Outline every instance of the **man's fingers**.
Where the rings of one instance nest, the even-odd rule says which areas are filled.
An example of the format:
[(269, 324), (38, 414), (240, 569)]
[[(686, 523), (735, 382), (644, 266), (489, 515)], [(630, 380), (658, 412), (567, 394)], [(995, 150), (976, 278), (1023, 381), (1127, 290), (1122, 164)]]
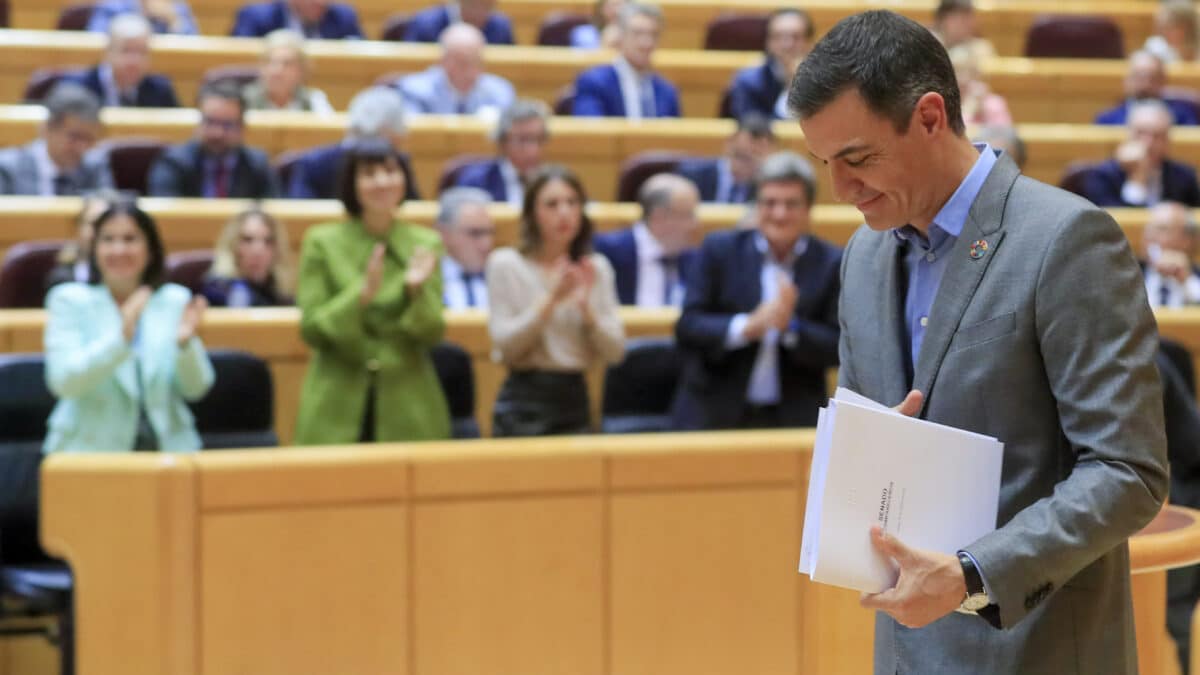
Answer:
[(911, 558), (911, 553), (907, 546), (903, 544), (900, 540), (886, 533), (877, 524), (871, 528), (871, 538), (873, 546), (880, 552), (899, 563), (903, 567)]
[(911, 390), (900, 404), (893, 409), (905, 416), (916, 416), (920, 411), (923, 401), (923, 393), (917, 390)]

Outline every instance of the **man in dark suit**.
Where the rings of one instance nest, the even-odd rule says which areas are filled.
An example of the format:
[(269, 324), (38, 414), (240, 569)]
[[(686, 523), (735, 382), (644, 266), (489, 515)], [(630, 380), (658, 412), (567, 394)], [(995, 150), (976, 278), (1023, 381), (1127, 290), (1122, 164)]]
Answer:
[(201, 115), (201, 121), (194, 140), (168, 148), (152, 164), (147, 178), (148, 192), (151, 196), (260, 199), (276, 197), (279, 193), (278, 180), (263, 151), (243, 145), (244, 119), (244, 102), (238, 89), (231, 83), (222, 82), (202, 88), (198, 96), (197, 106)]
[(461, 170), (455, 181), (455, 186), (479, 188), (489, 193), (495, 201), (508, 203), (518, 208), (522, 205), (526, 180), (544, 163), (544, 149), (549, 139), (548, 124), (550, 112), (544, 102), (528, 99), (520, 99), (510, 106), (501, 115), (494, 134), (500, 152), (497, 158), (468, 165)]
[(613, 267), (618, 298), (621, 304), (648, 307), (678, 306), (682, 304), (685, 287), (694, 268), (696, 255), (694, 241), (698, 226), (696, 211), (699, 199), (694, 184), (679, 176), (665, 173), (653, 176), (642, 185), (638, 195), (643, 215), (641, 221), (626, 229), (595, 235), (593, 242), (594, 249), (606, 257)]
[(40, 138), (26, 145), (0, 149), (0, 195), (69, 196), (112, 187), (113, 181), (106, 157), (102, 153), (90, 152), (102, 132), (99, 116), (100, 104), (91, 92), (75, 84), (63, 83), (56, 86), (42, 103), (47, 109), (47, 119), (41, 129)]
[(350, 103), (347, 115), (348, 127), (344, 141), (311, 149), (299, 158), (292, 167), (286, 188), (287, 197), (298, 199), (338, 199), (338, 179), (341, 162), (347, 148), (360, 139), (369, 138), (384, 138), (397, 150), (399, 162), (405, 177), (407, 201), (420, 199), (419, 188), (408, 155), (400, 152), (406, 132), (404, 103), (399, 93), (391, 87), (375, 86), (360, 92)]
[(1164, 103), (1171, 112), (1175, 124), (1184, 125), (1195, 125), (1200, 124), (1195, 107), (1186, 101), (1169, 98), (1164, 95), (1167, 82), (1165, 66), (1159, 58), (1150, 52), (1142, 50), (1130, 55), (1128, 69), (1124, 83), (1126, 99), (1116, 106), (1097, 115), (1094, 123), (1102, 125), (1118, 125), (1125, 124), (1132, 106), (1139, 101), (1150, 100), (1158, 100)]
[(93, 68), (67, 76), (66, 80), (82, 85), (92, 91), (105, 106), (145, 107), (178, 107), (179, 103), (172, 85), (166, 77), (149, 73), (150, 63), (150, 39), (153, 29), (145, 18), (136, 14), (124, 14), (113, 20), (109, 28), (109, 42), (102, 62)]
[(685, 159), (678, 164), (676, 172), (693, 182), (699, 191), (701, 202), (738, 204), (754, 201), (754, 180), (762, 161), (776, 149), (776, 140), (770, 119), (754, 112), (739, 119), (737, 129), (726, 142), (724, 157)]
[(815, 193), (815, 177), (809, 164), (795, 153), (782, 152), (765, 159), (758, 175), (757, 228), (713, 233), (702, 244), (695, 272), (689, 280), (682, 314), (674, 331), (685, 362), (672, 411), (674, 428), (683, 430), (812, 426), (826, 398), (825, 371), (838, 363), (838, 308), (840, 249), (811, 235), (809, 215)]
[(784, 118), (786, 111), (781, 96), (789, 83), (796, 66), (810, 48), (815, 27), (809, 14), (801, 8), (785, 8), (773, 11), (768, 18), (764, 60), (762, 64), (745, 68), (736, 73), (729, 89), (729, 116), (735, 119), (754, 113), (770, 118)]
[(594, 116), (623, 117), (634, 119), (681, 116), (678, 94), (675, 86), (653, 71), (653, 54), (657, 47), (663, 27), (663, 14), (657, 6), (631, 2), (622, 7), (618, 15), (618, 56), (612, 64), (597, 66), (581, 73), (576, 80), (572, 114), (576, 116)]
[(243, 37), (262, 37), (277, 29), (290, 29), (311, 39), (331, 39), (364, 38), (357, 15), (352, 6), (327, 0), (275, 0), (244, 5), (238, 12), (231, 35)]
[(510, 45), (514, 44), (511, 22), (507, 16), (495, 10), (496, 0), (459, 0), (428, 8), (413, 15), (405, 31), (404, 40), (411, 42), (437, 42), (443, 30), (449, 26), (460, 21), (473, 25), (482, 32), (488, 44), (497, 45)]
[(1187, 165), (1168, 159), (1170, 147), (1169, 132), (1171, 125), (1171, 113), (1161, 101), (1147, 100), (1132, 105), (1128, 126), (1129, 138), (1117, 148), (1114, 158), (1097, 165), (1084, 175), (1082, 185), (1083, 195), (1098, 206), (1128, 206), (1144, 207), (1163, 201), (1176, 201), (1192, 207), (1200, 206), (1200, 187), (1195, 170)]

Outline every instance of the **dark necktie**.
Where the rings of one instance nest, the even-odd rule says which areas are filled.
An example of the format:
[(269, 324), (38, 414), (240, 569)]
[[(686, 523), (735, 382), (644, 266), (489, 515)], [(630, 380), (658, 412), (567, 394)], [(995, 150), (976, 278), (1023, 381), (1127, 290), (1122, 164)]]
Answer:
[(746, 185), (735, 183), (731, 185), (729, 192), (729, 203), (734, 204), (744, 203), (746, 200)]
[(473, 289), (473, 280), (479, 275), (470, 273), (464, 270), (462, 276), (466, 297), (467, 305), (470, 307), (478, 307), (478, 302)]
[(1159, 296), (1160, 294), (1160, 307), (1168, 307), (1170, 299), (1170, 290), (1167, 284), (1167, 280), (1161, 277), (1160, 282)]
[(664, 275), (664, 285), (663, 306), (671, 306), (673, 302), (674, 289), (678, 282), (678, 264), (679, 260), (677, 256), (664, 256), (659, 260), (663, 267)]
[(67, 174), (57, 174), (53, 180), (53, 188), (55, 196), (75, 196), (79, 194), (79, 191), (72, 176)]
[(217, 198), (223, 198), (227, 197), (229, 192), (228, 188), (229, 176), (228, 166), (224, 158), (218, 158), (214, 160), (212, 172), (212, 188), (213, 196)]
[(459, 98), (456, 104), (455, 110), (457, 114), (461, 115), (468, 114), (469, 111), (467, 102), (465, 98)]

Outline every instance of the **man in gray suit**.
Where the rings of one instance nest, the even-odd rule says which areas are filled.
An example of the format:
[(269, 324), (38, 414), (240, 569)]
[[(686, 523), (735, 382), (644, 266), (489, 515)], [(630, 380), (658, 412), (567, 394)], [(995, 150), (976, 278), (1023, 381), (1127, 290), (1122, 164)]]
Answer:
[(77, 195), (103, 188), (112, 188), (113, 182), (106, 155), (90, 153), (102, 131), (99, 117), (100, 105), (98, 99), (84, 88), (73, 84), (59, 84), (42, 103), (47, 109), (47, 119), (41, 128), (40, 138), (26, 145), (0, 150), (0, 194), (49, 196), (62, 195)]
[(997, 529), (952, 555), (914, 549), (875, 528), (869, 534), (876, 549), (896, 562), (900, 575), (895, 588), (862, 598), (862, 605), (876, 610), (875, 673), (891, 675), (1073, 675), (1131, 674), (1137, 672), (1127, 540), (1155, 516), (1168, 491), (1161, 388), (1154, 362), (1157, 337), (1137, 264), (1122, 232), (1109, 215), (1080, 198), (1022, 176), (1010, 159), (966, 140), (953, 68), (944, 49), (925, 27), (891, 12), (872, 11), (844, 19), (819, 42), (797, 71), (788, 99), (813, 154), (828, 166), (838, 200), (855, 204), (867, 220), (845, 250), (842, 266), (840, 384), (925, 419), (997, 437), (1006, 444)]

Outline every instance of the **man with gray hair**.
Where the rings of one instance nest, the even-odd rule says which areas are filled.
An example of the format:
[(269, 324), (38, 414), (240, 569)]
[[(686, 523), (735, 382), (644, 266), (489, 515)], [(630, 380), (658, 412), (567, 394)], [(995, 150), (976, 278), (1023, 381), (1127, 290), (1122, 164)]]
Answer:
[(1200, 304), (1200, 270), (1193, 262), (1200, 237), (1200, 226), (1185, 206), (1176, 202), (1161, 202), (1150, 209), (1149, 218), (1143, 232), (1142, 241), (1145, 258), (1142, 264), (1148, 298), (1152, 307), (1179, 307)]
[(393, 84), (403, 96), (409, 112), (424, 114), (498, 114), (515, 100), (516, 94), (512, 84), (502, 77), (484, 72), (484, 57), (485, 39), (479, 29), (467, 23), (456, 23), (445, 29), (440, 36), (441, 57), (439, 62), (424, 71), (399, 78)]
[(454, 184), (484, 189), (496, 202), (506, 202), (520, 209), (524, 195), (524, 187), (527, 180), (544, 162), (544, 150), (549, 138), (548, 122), (551, 112), (541, 100), (520, 99), (506, 109), (501, 116), (493, 135), (499, 150), (499, 157), (467, 165), (459, 173)]
[(699, 201), (698, 189), (688, 180), (675, 174), (664, 173), (653, 176), (642, 185), (638, 196), (642, 211), (642, 220), (627, 229), (595, 235), (593, 242), (595, 250), (605, 256), (613, 267), (618, 298), (621, 304), (645, 307), (678, 306), (682, 304), (685, 285), (692, 273), (696, 256), (694, 242), (698, 226), (696, 211)]
[(840, 248), (812, 236), (809, 216), (817, 184), (810, 164), (794, 152), (779, 152), (766, 158), (757, 175), (757, 228), (718, 232), (707, 236), (701, 247), (695, 273), (689, 280), (682, 313), (674, 332), (686, 362), (672, 411), (674, 428), (681, 430), (815, 426), (818, 408), (826, 402), (825, 370), (838, 364), (838, 311)]
[(663, 14), (657, 6), (631, 1), (622, 7), (618, 15), (618, 55), (613, 63), (594, 67), (581, 73), (576, 80), (572, 114), (576, 116), (601, 116), (637, 119), (681, 116), (677, 88), (653, 70), (653, 55), (658, 45), (663, 27)]
[(444, 192), (440, 198), (437, 224), (446, 252), (441, 261), (443, 285), (443, 300), (446, 307), (453, 309), (476, 308), (486, 309), (488, 305), (488, 292), (484, 275), (485, 263), (495, 244), (495, 226), (487, 209), (492, 197), (483, 190), (472, 187), (455, 187)]
[(1082, 194), (1098, 206), (1146, 207), (1162, 201), (1176, 201), (1192, 207), (1200, 206), (1200, 187), (1195, 170), (1191, 167), (1168, 158), (1170, 143), (1171, 113), (1160, 100), (1139, 101), (1130, 108), (1127, 140), (1118, 147), (1113, 158), (1097, 165), (1084, 175), (1082, 183)]
[(375, 86), (367, 89), (356, 95), (349, 105), (346, 137), (341, 142), (308, 150), (295, 160), (287, 181), (287, 197), (299, 199), (333, 199), (337, 197), (337, 178), (342, 158), (347, 148), (355, 141), (366, 138), (384, 138), (397, 150), (406, 185), (406, 200), (420, 199), (416, 178), (407, 154), (401, 152), (406, 132), (404, 104), (399, 94), (391, 87)]
[(100, 104), (89, 91), (75, 84), (65, 83), (55, 87), (43, 102), (47, 110), (47, 118), (41, 127), (40, 137), (27, 145), (0, 150), (0, 194), (49, 196), (62, 195), (78, 195), (84, 192), (113, 187), (113, 181), (106, 157), (100, 153), (90, 152), (103, 131), (99, 117)]
[(179, 103), (171, 82), (164, 76), (150, 73), (150, 43), (153, 30), (146, 18), (137, 14), (125, 14), (117, 17), (109, 25), (109, 42), (102, 62), (93, 68), (63, 78), (89, 88), (105, 106), (143, 107), (178, 107)]

